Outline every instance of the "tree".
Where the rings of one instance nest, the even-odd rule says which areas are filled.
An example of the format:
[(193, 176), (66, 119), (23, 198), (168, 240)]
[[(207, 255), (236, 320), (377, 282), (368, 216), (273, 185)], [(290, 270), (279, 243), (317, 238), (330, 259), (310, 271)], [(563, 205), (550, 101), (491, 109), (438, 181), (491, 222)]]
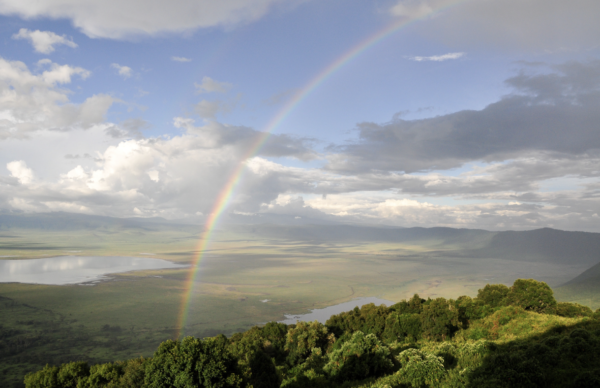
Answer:
[(395, 311), (400, 314), (419, 314), (422, 312), (423, 306), (427, 301), (425, 299), (421, 299), (418, 294), (414, 294), (412, 298), (409, 301), (403, 300), (389, 307), (390, 311)]
[(288, 360), (291, 365), (299, 364), (302, 361), (310, 354), (313, 348), (318, 348), (326, 352), (332, 346), (335, 341), (335, 335), (328, 333), (327, 327), (317, 321), (308, 323), (304, 322), (298, 322), (295, 327), (290, 329), (287, 334), (285, 349), (288, 353)]
[(423, 306), (423, 311), (421, 314), (422, 332), (424, 337), (429, 339), (438, 341), (447, 339), (458, 329), (459, 321), (459, 315), (457, 310), (452, 301), (448, 301), (444, 298), (436, 298)]
[(396, 358), (400, 363), (403, 368), (398, 372), (401, 377), (402, 381), (408, 383), (413, 387), (432, 386), (437, 386), (444, 376), (445, 372), (443, 359), (427, 352), (416, 349), (407, 349), (399, 354)]
[(88, 376), (90, 372), (90, 368), (87, 362), (70, 362), (61, 366), (58, 375), (58, 381), (61, 387), (66, 388), (76, 388), (80, 379)]
[(162, 343), (146, 367), (145, 385), (149, 388), (187, 388), (194, 387), (217, 388), (226, 388), (241, 387), (242, 379), (238, 371), (237, 359), (233, 356), (228, 348), (228, 341), (223, 335), (202, 340), (188, 336), (181, 341), (174, 341), (170, 340)]
[(380, 342), (374, 334), (366, 334), (358, 331), (353, 334), (352, 338), (343, 344), (342, 347), (331, 352), (329, 356), (329, 361), (323, 369), (330, 375), (333, 380), (340, 381), (363, 379), (367, 377), (382, 375), (393, 367), (393, 363), (390, 359), (390, 350)]
[(500, 284), (487, 284), (483, 289), (479, 289), (478, 292), (477, 299), (481, 301), (485, 304), (492, 307), (499, 307), (504, 306), (506, 302), (506, 298), (509, 293), (510, 289), (506, 285)]
[(345, 312), (332, 316), (326, 323), (327, 328), (338, 337), (342, 336), (349, 333), (351, 334), (357, 331), (361, 331), (366, 334), (373, 333), (379, 338), (382, 334), (385, 328), (385, 321), (391, 310), (383, 305), (377, 306), (372, 303), (361, 306), (360, 310), (357, 306), (349, 312)]
[(27, 374), (24, 379), (24, 381), (26, 388), (60, 388), (61, 386), (58, 380), (59, 367), (46, 365), (42, 370), (32, 373)]
[(557, 303), (553, 296), (553, 290), (544, 282), (537, 281), (533, 279), (517, 279), (511, 288), (506, 298), (507, 304), (521, 307), (526, 310), (537, 312), (552, 312), (556, 309)]
[(388, 316), (384, 333), (383, 333), (382, 338), (385, 342), (390, 343), (407, 338), (414, 341), (420, 339), (422, 330), (421, 325), (421, 319), (420, 314), (400, 314), (394, 312)]

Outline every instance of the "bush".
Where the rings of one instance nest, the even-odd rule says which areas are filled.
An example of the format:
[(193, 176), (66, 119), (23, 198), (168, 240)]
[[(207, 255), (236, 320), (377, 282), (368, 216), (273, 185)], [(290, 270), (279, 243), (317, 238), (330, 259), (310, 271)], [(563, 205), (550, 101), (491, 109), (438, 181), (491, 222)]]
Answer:
[(404, 383), (408, 383), (414, 387), (431, 386), (437, 386), (444, 377), (445, 373), (444, 365), (444, 361), (442, 357), (438, 357), (430, 353), (416, 349), (409, 349), (402, 352), (396, 357), (402, 366), (402, 368), (398, 373)]
[(585, 306), (575, 303), (563, 302), (558, 302), (556, 308), (556, 314), (563, 317), (568, 317), (572, 318), (577, 317), (591, 317), (594, 313), (589, 307)]
[(368, 377), (381, 375), (388, 371), (394, 366), (390, 358), (390, 350), (380, 342), (374, 334), (365, 334), (359, 331), (353, 334), (352, 338), (343, 344), (341, 348), (331, 352), (329, 356), (329, 361), (323, 370), (330, 375), (333, 380), (340, 381), (363, 379)]
[(510, 305), (522, 307), (523, 309), (540, 313), (543, 312), (554, 312), (557, 303), (553, 296), (553, 290), (544, 282), (537, 281), (533, 279), (517, 279), (511, 288), (506, 298), (507, 305)]

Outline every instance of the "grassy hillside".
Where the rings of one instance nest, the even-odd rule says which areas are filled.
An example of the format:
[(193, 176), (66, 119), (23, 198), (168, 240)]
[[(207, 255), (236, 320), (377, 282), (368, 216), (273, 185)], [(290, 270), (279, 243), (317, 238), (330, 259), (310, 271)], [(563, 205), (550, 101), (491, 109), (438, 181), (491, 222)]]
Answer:
[(578, 303), (587, 305), (593, 308), (600, 308), (600, 262), (585, 271), (578, 276), (555, 289), (557, 299), (564, 301)]

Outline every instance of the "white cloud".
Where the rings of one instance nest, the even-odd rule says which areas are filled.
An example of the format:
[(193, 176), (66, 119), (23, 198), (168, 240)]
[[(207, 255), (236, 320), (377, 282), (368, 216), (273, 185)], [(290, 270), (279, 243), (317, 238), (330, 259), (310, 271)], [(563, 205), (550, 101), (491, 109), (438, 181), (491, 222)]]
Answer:
[(420, 62), (423, 61), (431, 61), (440, 62), (448, 60), (457, 59), (463, 56), (465, 54), (462, 52), (456, 52), (454, 53), (450, 53), (441, 55), (427, 56), (428, 57), (418, 56), (410, 57), (409, 59)]
[(225, 93), (233, 87), (230, 83), (222, 82), (217, 81), (209, 77), (205, 76), (202, 80), (202, 84), (195, 83), (196, 88), (198, 93), (213, 93), (211, 92)]
[(48, 60), (49, 59), (45, 59), (38, 61), (38, 66), (47, 66), (51, 69), (44, 71), (41, 75), (45, 82), (49, 84), (64, 84), (71, 83), (71, 77), (74, 75), (79, 75), (83, 79), (88, 78), (91, 74), (89, 71), (80, 67), (74, 67), (67, 65), (59, 65)]
[(34, 175), (32, 169), (28, 168), (25, 162), (21, 160), (17, 160), (19, 161), (14, 161), (7, 163), (6, 167), (10, 172), (12, 176), (18, 179), (20, 183), (24, 184), (28, 184), (32, 182)]
[(65, 45), (75, 49), (78, 45), (64, 35), (62, 36), (56, 34), (50, 31), (42, 31), (38, 30), (32, 31), (25, 28), (21, 28), (18, 33), (14, 34), (11, 38), (16, 39), (22, 39), (29, 40), (33, 46), (35, 51), (44, 54), (50, 54), (55, 50), (54, 46), (59, 45)]
[(115, 100), (109, 96), (101, 94), (91, 96), (79, 104), (74, 104), (69, 101), (69, 91), (57, 86), (71, 83), (74, 75), (84, 79), (89, 76), (90, 72), (82, 68), (68, 65), (59, 65), (48, 60), (39, 61), (39, 68), (44, 69), (40, 74), (32, 73), (24, 63), (17, 61), (8, 61), (0, 57), (0, 139), (13, 138), (24, 138), (35, 132), (48, 129), (65, 131), (74, 128), (88, 128), (103, 121), (107, 110)]
[(178, 62), (191, 62), (192, 60), (188, 58), (184, 57), (173, 56), (172, 55), (171, 60)]
[(25, 19), (41, 18), (45, 17), (55, 19), (70, 19), (75, 26), (88, 36), (119, 39), (137, 35), (155, 35), (161, 33), (178, 33), (203, 28), (221, 26), (230, 26), (254, 21), (262, 17), (274, 6), (301, 3), (300, 0), (189, 0), (170, 1), (158, 0), (48, 0), (44, 1), (32, 0), (2, 0), (0, 4), (0, 15), (17, 15)]
[(123, 66), (116, 63), (112, 63), (111, 66), (113, 68), (117, 70), (119, 75), (120, 75), (125, 79), (129, 78), (132, 74), (132, 70), (131, 68), (127, 66)]

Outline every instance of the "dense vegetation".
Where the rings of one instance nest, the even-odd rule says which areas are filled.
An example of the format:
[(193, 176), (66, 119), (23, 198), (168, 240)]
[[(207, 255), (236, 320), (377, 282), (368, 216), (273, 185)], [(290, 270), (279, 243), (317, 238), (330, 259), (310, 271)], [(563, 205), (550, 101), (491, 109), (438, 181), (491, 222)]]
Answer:
[(530, 279), (518, 279), (511, 288), (503, 285), (486, 285), (474, 299), (464, 295), (455, 300), (442, 298), (424, 300), (417, 295), (389, 307), (368, 305), (331, 317), (325, 324), (300, 322), (294, 325), (271, 322), (227, 338), (223, 335), (202, 339), (187, 337), (179, 341), (170, 340), (162, 343), (152, 358), (142, 358), (90, 366), (84, 361), (46, 367), (25, 377), (25, 384), (27, 388), (166, 387), (251, 387), (258, 388), (283, 387), (600, 387), (600, 312), (575, 303), (557, 303), (548, 284)]

